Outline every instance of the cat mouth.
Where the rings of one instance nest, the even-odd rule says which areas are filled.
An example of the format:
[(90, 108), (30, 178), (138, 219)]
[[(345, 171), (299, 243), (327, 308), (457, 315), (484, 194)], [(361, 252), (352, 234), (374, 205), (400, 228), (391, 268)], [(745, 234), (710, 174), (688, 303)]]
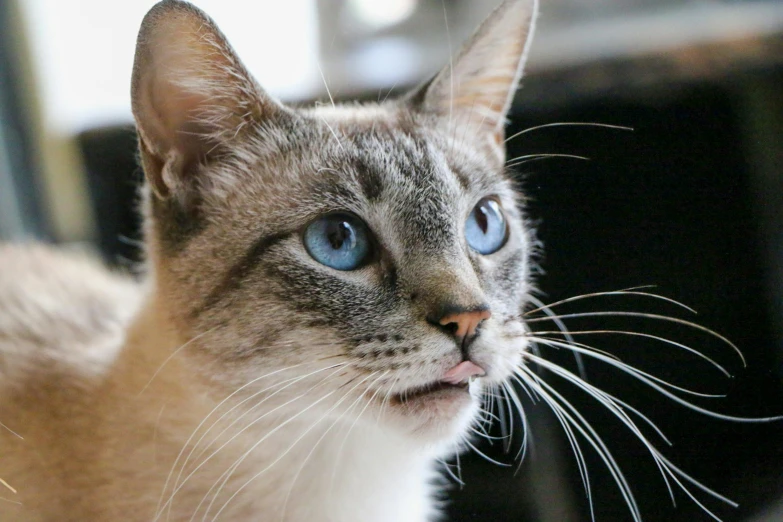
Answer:
[(405, 407), (434, 406), (441, 404), (452, 404), (457, 405), (466, 399), (471, 401), (470, 386), (478, 377), (486, 375), (485, 370), (469, 360), (465, 360), (448, 370), (441, 379), (424, 385), (407, 389), (391, 397), (391, 401), (397, 405)]
[(390, 402), (395, 405), (402, 406), (416, 406), (431, 402), (448, 401), (446, 402), (456, 401), (463, 399), (470, 399), (470, 382), (468, 380), (454, 384), (443, 381), (437, 381), (421, 386), (405, 390), (390, 397)]

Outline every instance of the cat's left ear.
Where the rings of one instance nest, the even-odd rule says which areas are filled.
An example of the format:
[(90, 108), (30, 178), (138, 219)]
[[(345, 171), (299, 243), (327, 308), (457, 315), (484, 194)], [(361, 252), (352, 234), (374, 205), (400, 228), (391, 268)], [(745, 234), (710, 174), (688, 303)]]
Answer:
[(473, 138), (486, 139), (490, 147), (501, 156), (505, 156), (504, 129), (507, 114), (520, 79), (532, 37), (538, 9), (538, 0), (506, 0), (493, 11), (450, 64), (441, 71), (429, 82), (410, 95), (407, 100), (416, 110), (435, 116), (438, 125), (446, 125), (450, 130), (467, 128), (473, 131)]
[(287, 110), (258, 86), (213, 21), (204, 13), (189, 3), (178, 0), (163, 0), (154, 6), (144, 18), (138, 38), (133, 72), (131, 99), (139, 136), (140, 155), (147, 178), (155, 194), (163, 199), (173, 196), (183, 202), (198, 184), (200, 166), (208, 165), (225, 151), (233, 148), (243, 133), (257, 124), (280, 122)]

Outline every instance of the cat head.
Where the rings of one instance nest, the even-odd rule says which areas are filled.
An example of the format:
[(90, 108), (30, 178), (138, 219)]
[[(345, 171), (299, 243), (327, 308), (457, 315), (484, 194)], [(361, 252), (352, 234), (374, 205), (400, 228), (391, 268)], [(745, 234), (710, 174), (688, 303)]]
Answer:
[[(322, 379), (322, 390), (351, 390), (374, 408), (384, 408), (383, 422), (401, 431), (439, 440), (454, 440), (475, 417), (481, 392), (508, 379), (525, 346), (520, 313), (530, 289), (530, 260), (533, 244), (512, 179), (505, 169), (504, 124), (530, 42), (537, 6), (535, 0), (508, 0), (498, 7), (447, 67), (421, 87), (399, 99), (378, 104), (291, 108), (265, 93), (251, 77), (212, 20), (189, 3), (167, 0), (154, 7), (142, 23), (133, 73), (132, 101), (146, 183), (145, 207), (147, 247), (158, 300), (187, 349), (208, 362), (212, 380), (233, 389), (265, 374), (287, 368)], [(307, 390), (315, 382), (304, 378), (291, 389)]]

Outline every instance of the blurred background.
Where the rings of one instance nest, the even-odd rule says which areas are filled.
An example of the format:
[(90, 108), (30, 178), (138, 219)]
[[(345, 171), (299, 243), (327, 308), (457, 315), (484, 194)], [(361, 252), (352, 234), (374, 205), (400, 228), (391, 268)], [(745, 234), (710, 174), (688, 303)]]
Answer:
[[(588, 157), (589, 161), (561, 158), (522, 163), (517, 169), (545, 250), (539, 282), (547, 302), (587, 293), (655, 284), (654, 291), (685, 302), (700, 313), (695, 319), (671, 306), (642, 299), (591, 298), (556, 308), (565, 313), (605, 310), (645, 311), (692, 319), (734, 340), (748, 359), (745, 368), (728, 346), (695, 331), (661, 323), (597, 317), (567, 323), (572, 330), (621, 328), (662, 336), (697, 347), (730, 370), (730, 379), (696, 358), (648, 339), (605, 336), (585, 340), (671, 382), (727, 397), (694, 401), (701, 406), (730, 415), (753, 417), (783, 414), (783, 1), (652, 0), (543, 0), (538, 34), (531, 53), (528, 71), (513, 107), (508, 133), (557, 122), (590, 122), (631, 127), (633, 132), (584, 125), (544, 126), (509, 141), (509, 158), (538, 154), (567, 154)], [(135, 140), (129, 106), (129, 81), (137, 29), (152, 0), (0, 0), (0, 240), (40, 240), (93, 247), (112, 265), (128, 268), (139, 259), (135, 188), (142, 178), (135, 159)], [(198, 0), (194, 2), (213, 16), (265, 89), (294, 104), (328, 100), (326, 84), (335, 99), (377, 100), (404, 91), (441, 68), (497, 1), (453, 0)], [(672, 463), (741, 505), (734, 509), (689, 485), (698, 499), (725, 521), (783, 521), (783, 424), (745, 424), (716, 420), (684, 408), (603, 364), (586, 362), (587, 380), (647, 413), (673, 443), (655, 442)], [(512, 467), (497, 466), (472, 453), (460, 457), (462, 487), (454, 481), (447, 515), (451, 521), (589, 521), (590, 508), (569, 443), (546, 406), (523, 397), (535, 445), (520, 467), (513, 460), (522, 438), (519, 419), (509, 453), (501, 442), (480, 441), (481, 452)], [(588, 418), (623, 470), (646, 521), (691, 521), (711, 519), (681, 492), (675, 490), (676, 508), (650, 455), (627, 428), (578, 390), (553, 375), (537, 370)], [(584, 441), (596, 521), (632, 520), (621, 494), (599, 459)], [(574, 363), (563, 354), (541, 348), (546, 357), (575, 371)]]

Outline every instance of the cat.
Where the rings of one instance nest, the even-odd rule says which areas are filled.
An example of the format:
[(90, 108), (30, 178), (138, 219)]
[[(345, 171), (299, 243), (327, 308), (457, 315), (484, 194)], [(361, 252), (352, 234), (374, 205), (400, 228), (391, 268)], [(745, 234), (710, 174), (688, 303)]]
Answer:
[[(382, 103), (291, 108), (259, 88), (210, 18), (188, 2), (165, 0), (151, 9), (141, 25), (132, 77), (132, 107), (138, 131), (139, 155), (146, 181), (142, 189), (146, 270), (140, 282), (110, 271), (82, 256), (38, 245), (0, 247), (0, 417), (0, 475), (16, 492), (0, 505), (0, 519), (27, 521), (247, 521), (424, 522), (440, 519), (442, 479), (438, 461), (470, 446), (470, 430), (484, 414), (491, 393), (519, 405), (512, 381), (520, 381), (553, 406), (571, 436), (580, 432), (618, 474), (602, 444), (525, 363), (549, 364), (536, 355), (531, 342), (559, 343), (535, 337), (525, 316), (536, 303), (533, 273), (539, 246), (505, 162), (505, 120), (529, 50), (538, 8), (537, 0), (505, 0), (487, 19), (449, 65), (411, 93)], [(633, 430), (635, 426), (619, 404), (604, 395), (607, 407)], [(684, 475), (651, 447), (654, 458), (674, 477)], [(602, 357), (566, 340), (559, 344), (586, 355)], [(631, 497), (625, 496), (635, 520), (641, 517)]]

